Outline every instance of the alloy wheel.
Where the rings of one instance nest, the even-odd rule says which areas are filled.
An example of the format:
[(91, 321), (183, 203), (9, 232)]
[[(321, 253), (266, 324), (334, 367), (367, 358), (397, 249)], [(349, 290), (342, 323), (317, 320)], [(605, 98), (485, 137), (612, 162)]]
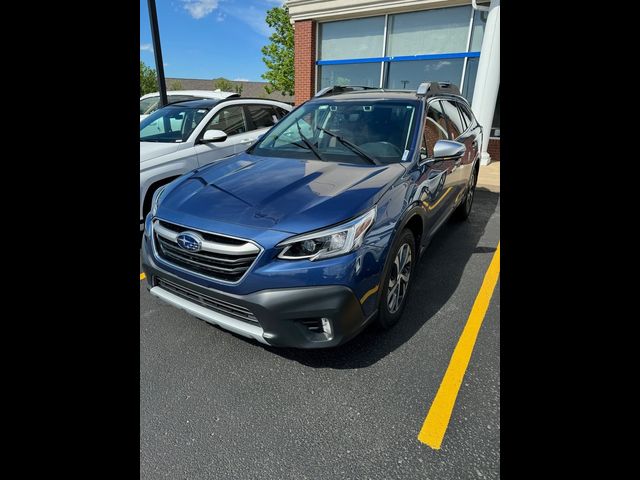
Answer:
[(472, 205), (474, 196), (475, 188), (475, 171), (474, 171), (471, 176), (465, 201), (466, 205), (465, 206), (466, 211), (468, 214), (471, 210)]
[(398, 251), (394, 260), (388, 286), (387, 301), (387, 305), (389, 313), (393, 314), (397, 312), (402, 304), (408, 288), (412, 265), (412, 257), (410, 245), (405, 242)]

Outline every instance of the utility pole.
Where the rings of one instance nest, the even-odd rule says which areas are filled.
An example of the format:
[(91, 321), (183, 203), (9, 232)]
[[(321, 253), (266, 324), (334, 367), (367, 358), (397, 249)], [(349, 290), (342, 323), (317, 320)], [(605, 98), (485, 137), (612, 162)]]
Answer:
[(152, 40), (155, 60), (158, 84), (160, 96), (160, 102), (159, 106), (162, 107), (168, 104), (164, 71), (159, 33), (155, 0), (147, 0), (151, 27)]

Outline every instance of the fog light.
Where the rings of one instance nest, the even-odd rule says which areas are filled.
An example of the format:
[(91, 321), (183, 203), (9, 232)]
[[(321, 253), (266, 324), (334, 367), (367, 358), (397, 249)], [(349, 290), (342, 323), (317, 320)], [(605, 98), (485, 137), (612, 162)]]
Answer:
[(322, 324), (322, 329), (325, 334), (330, 338), (332, 337), (332, 328), (331, 324), (330, 319), (326, 318), (322, 318), (321, 320)]

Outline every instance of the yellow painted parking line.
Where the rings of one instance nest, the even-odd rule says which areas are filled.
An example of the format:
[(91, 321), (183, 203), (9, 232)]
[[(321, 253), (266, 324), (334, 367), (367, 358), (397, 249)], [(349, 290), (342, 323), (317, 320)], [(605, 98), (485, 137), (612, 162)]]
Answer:
[(140, 280), (144, 280), (146, 277), (145, 273), (141, 273), (140, 276)]
[(451, 359), (438, 391), (420, 431), (418, 435), (418, 440), (434, 449), (440, 449), (451, 415), (453, 408), (477, 338), (478, 333), (483, 321), (499, 276), (500, 268), (500, 243), (497, 247), (471, 311), (469, 317), (452, 355)]

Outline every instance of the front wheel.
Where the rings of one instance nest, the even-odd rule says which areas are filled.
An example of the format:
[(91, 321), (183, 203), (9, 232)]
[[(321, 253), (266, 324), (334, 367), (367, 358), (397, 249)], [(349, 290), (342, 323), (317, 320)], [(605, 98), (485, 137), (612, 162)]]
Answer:
[(380, 301), (379, 313), (377, 321), (379, 325), (384, 329), (389, 329), (399, 321), (405, 306), (415, 263), (418, 260), (415, 252), (415, 241), (413, 233), (407, 229), (402, 232), (399, 239), (390, 253), (390, 259), (393, 259), (384, 277), (381, 287), (383, 289)]

